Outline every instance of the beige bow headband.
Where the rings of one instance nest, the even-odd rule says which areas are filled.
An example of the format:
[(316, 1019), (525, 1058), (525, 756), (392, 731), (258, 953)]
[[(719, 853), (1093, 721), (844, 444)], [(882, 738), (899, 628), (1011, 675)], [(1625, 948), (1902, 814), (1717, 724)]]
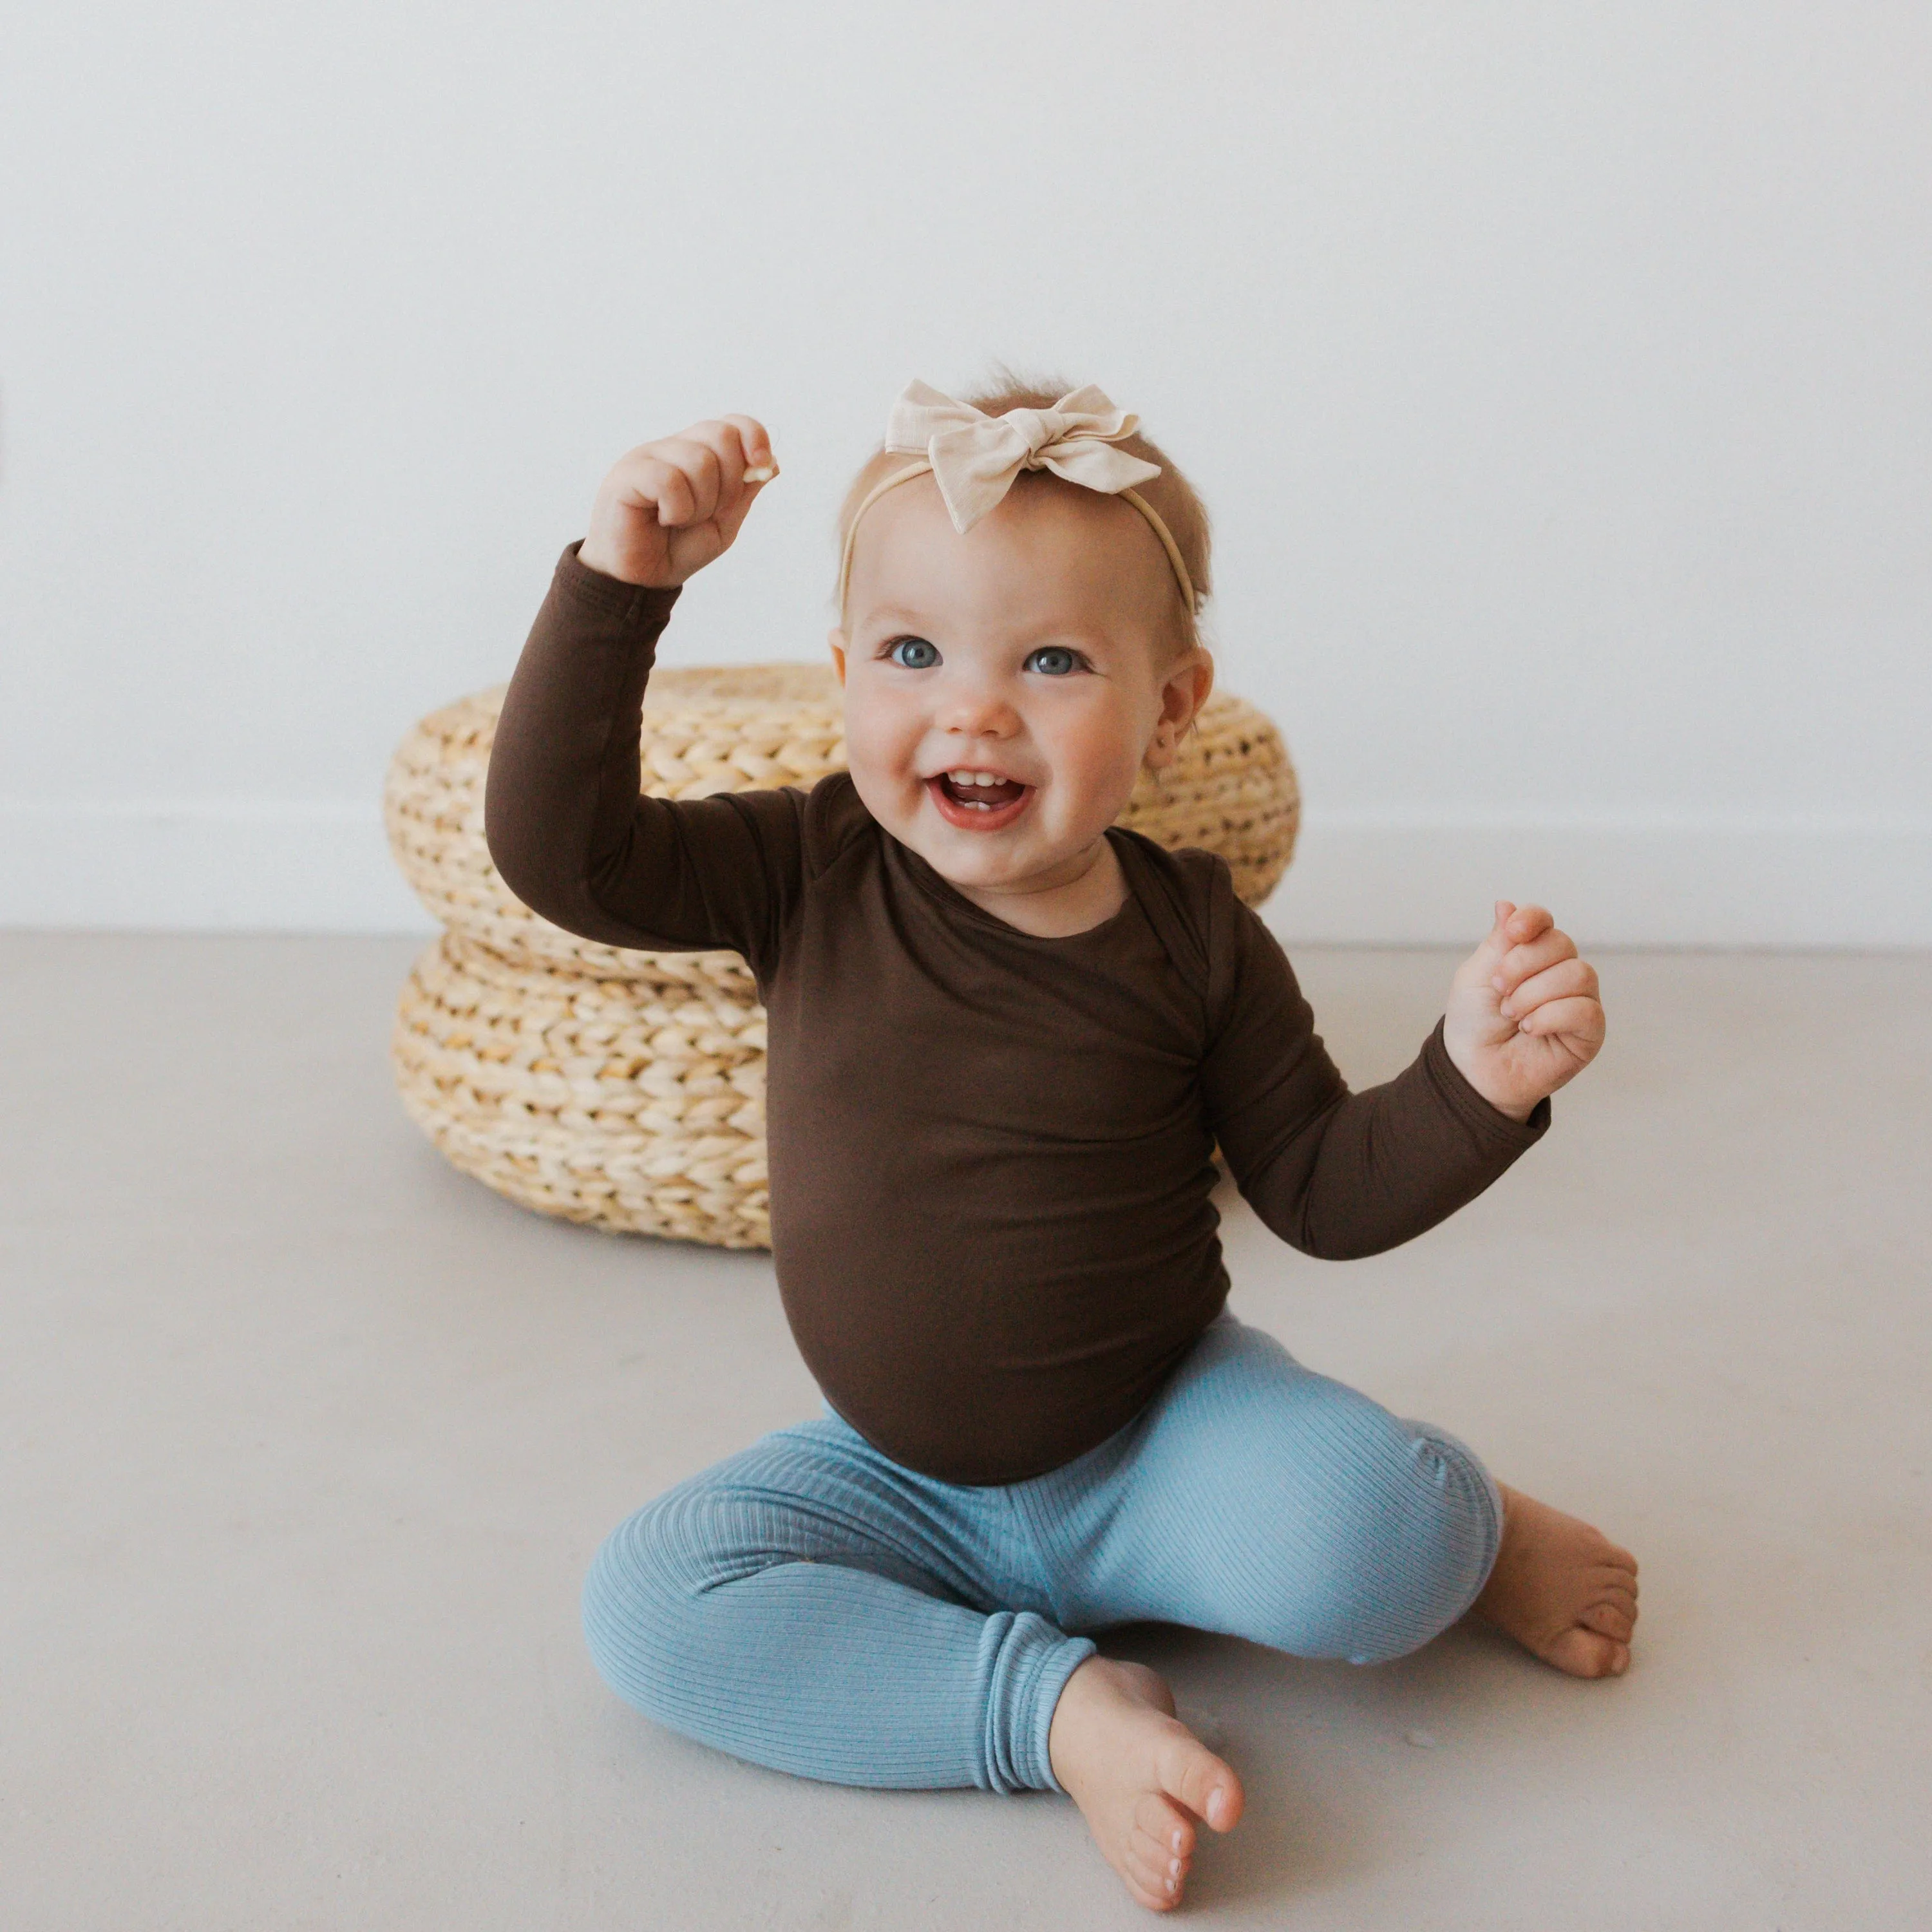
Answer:
[(846, 530), (838, 582), (838, 608), (844, 613), (856, 529), (866, 511), (886, 491), (920, 475), (932, 473), (956, 529), (962, 535), (1000, 502), (1022, 470), (1046, 469), (1070, 482), (1124, 499), (1144, 518), (1163, 546), (1190, 615), (1198, 610), (1198, 599), (1175, 539), (1158, 512), (1132, 487), (1160, 475), (1160, 467), (1112, 446), (1138, 427), (1138, 416), (1118, 410), (1097, 386), (1088, 386), (1063, 397), (1048, 410), (1018, 409), (992, 417), (914, 379), (894, 404), (884, 447), (890, 452), (916, 454), (923, 458), (884, 477), (859, 503)]

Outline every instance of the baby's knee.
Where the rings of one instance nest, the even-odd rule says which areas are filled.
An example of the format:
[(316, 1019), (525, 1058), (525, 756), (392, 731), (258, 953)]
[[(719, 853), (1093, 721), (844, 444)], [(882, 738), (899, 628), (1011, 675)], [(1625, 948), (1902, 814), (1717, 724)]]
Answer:
[(1474, 1601), (1494, 1559), (1502, 1526), (1493, 1490), (1480, 1464), (1462, 1445), (1434, 1432), (1394, 1424), (1390, 1434), (1346, 1472), (1338, 1472), (1298, 1568), (1301, 1588), (1285, 1603), (1282, 1647), (1299, 1654), (1368, 1664), (1388, 1661), (1418, 1649), (1460, 1618)]
[(1463, 1446), (1434, 1432), (1405, 1426), (1405, 1441), (1384, 1465), (1380, 1483), (1370, 1485), (1354, 1530), (1354, 1565), (1362, 1582), (1347, 1646), (1336, 1652), (1360, 1664), (1386, 1661), (1418, 1649), (1459, 1619), (1472, 1606), (1492, 1564), (1500, 1538), (1500, 1510), (1493, 1487), (1480, 1465)]
[(582, 1624), (592, 1660), (608, 1683), (634, 1706), (653, 1714), (687, 1672), (703, 1640), (698, 1617), (704, 1594), (728, 1574), (730, 1534), (728, 1500), (704, 1490), (678, 1490), (658, 1498), (617, 1526), (597, 1552), (585, 1580), (581, 1601)]

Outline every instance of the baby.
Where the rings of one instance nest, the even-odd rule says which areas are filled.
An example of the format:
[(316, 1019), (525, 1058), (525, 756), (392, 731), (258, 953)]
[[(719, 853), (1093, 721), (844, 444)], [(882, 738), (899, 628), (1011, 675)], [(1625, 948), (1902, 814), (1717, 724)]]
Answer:
[(576, 933), (633, 948), (736, 949), (751, 962), (767, 1009), (772, 1248), (788, 1320), (826, 1405), (652, 1502), (608, 1539), (585, 1586), (584, 1624), (596, 1662), (620, 1695), (677, 1731), (770, 1767), (856, 1785), (1059, 1790), (1072, 1797), (1134, 1899), (1156, 1910), (1180, 1902), (1201, 1821), (1226, 1832), (1244, 1808), (1239, 1775), (1186, 1726), (1154, 1671), (1099, 1655), (1088, 1631), (1151, 1618), (1235, 1634), (1300, 1656), (1372, 1662), (1410, 1652), (1473, 1610), (1556, 1668), (1586, 1678), (1624, 1672), (1636, 1614), (1636, 1562), (1584, 1523), (1497, 1484), (1466, 1444), (1312, 1372), (1228, 1311), (1212, 1193), (1216, 1148), (1262, 1220), (1302, 1250), (1338, 1258), (1380, 1251), (1419, 1234), (1481, 1191), (1546, 1129), (1549, 1096), (1594, 1057), (1605, 1031), (1595, 974), (1544, 910), (1508, 904), (1451, 982), (1444, 1016), (1411, 1067), (1386, 1085), (1352, 1094), (1324, 1051), (1285, 956), (1211, 854), (1165, 850), (1114, 825), (1142, 770), (1169, 766), (1213, 682), (1196, 620), (1210, 581), (1207, 518), (1180, 472), (1100, 391), (1008, 390), (962, 404), (914, 383), (847, 500), (833, 663), (844, 688), (850, 770), (816, 784), (677, 802), (639, 797), (639, 712), (656, 646), (684, 581), (728, 548), (777, 466), (764, 427), (733, 416), (633, 449), (605, 478), (582, 543), (565, 551), (505, 701), (488, 781), (488, 836), (502, 876), (531, 907)]

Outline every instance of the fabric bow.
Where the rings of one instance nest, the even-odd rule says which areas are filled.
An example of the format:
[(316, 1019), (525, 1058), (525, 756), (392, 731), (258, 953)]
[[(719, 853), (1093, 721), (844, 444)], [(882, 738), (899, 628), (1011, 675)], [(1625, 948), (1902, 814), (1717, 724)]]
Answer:
[(1138, 416), (1117, 409), (1099, 386), (1090, 385), (1065, 395), (1048, 410), (1016, 409), (995, 418), (914, 379), (897, 399), (890, 416), (885, 448), (926, 458), (956, 530), (962, 535), (1000, 502), (1022, 470), (1047, 469), (1068, 482), (1105, 494), (1117, 494), (1160, 476), (1161, 468), (1111, 446), (1137, 428)]

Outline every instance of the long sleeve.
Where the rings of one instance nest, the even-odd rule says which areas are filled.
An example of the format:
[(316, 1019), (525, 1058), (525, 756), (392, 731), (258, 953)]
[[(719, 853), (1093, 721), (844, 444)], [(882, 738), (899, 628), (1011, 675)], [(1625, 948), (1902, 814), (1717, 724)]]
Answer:
[(574, 543), (564, 551), (515, 670), (500, 714), (487, 777), (484, 828), (491, 856), (506, 884), (530, 908), (566, 929), (609, 944), (660, 950), (734, 949), (762, 972), (802, 870), (802, 794), (779, 790), (676, 802), (640, 797), (640, 715), (656, 646), (679, 592), (627, 584), (584, 566)]
[(1304, 1252), (1325, 1258), (1350, 1258), (1380, 1252), (1420, 1234), (1481, 1192), (1546, 1130), (1550, 1111), (1546, 1100), (1524, 1124), (1514, 1121), (1477, 1094), (1450, 1060), (1439, 1022), (1414, 1062), (1392, 1082), (1352, 1094), (1325, 1052), (1285, 954), (1260, 920), (1237, 903), (1214, 922), (1222, 1025), (1202, 1068), (1210, 1123), (1240, 1191), (1273, 1232)]

